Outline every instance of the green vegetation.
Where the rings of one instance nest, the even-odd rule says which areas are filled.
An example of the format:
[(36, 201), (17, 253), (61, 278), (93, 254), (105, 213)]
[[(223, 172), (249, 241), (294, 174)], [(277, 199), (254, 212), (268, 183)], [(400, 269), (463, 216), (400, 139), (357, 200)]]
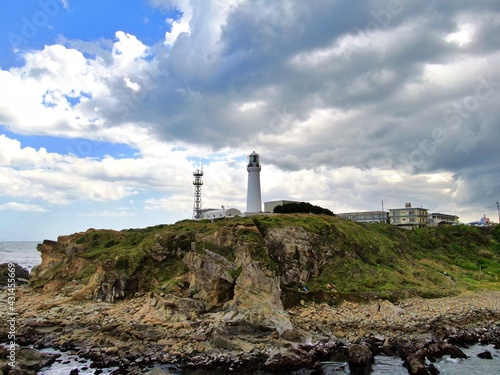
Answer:
[[(251, 257), (277, 274), (284, 272), (282, 260), (275, 255), (281, 243), (270, 243), (267, 237), (273, 229), (294, 228), (305, 231), (310, 245), (310, 258), (298, 265), (308, 272), (314, 265), (319, 271), (307, 280), (308, 293), (299, 290), (303, 285), (282, 285), (282, 297), (288, 306), (302, 300), (335, 301), (341, 298), (398, 298), (404, 295), (418, 294), (425, 297), (434, 297), (460, 293), (465, 290), (488, 289), (500, 290), (500, 226), (485, 228), (462, 226), (447, 226), (411, 231), (384, 224), (363, 225), (334, 216), (325, 215), (295, 214), (290, 215), (260, 215), (247, 218), (230, 218), (211, 221), (184, 220), (172, 225), (162, 225), (141, 229), (131, 229), (119, 231), (101, 230), (90, 230), (70, 236), (67, 243), (77, 247), (78, 251), (69, 252), (48, 272), (32, 285), (39, 287), (51, 279), (68, 280), (78, 279), (86, 284), (100, 266), (109, 275), (133, 281), (138, 290), (145, 291), (157, 289), (180, 292), (187, 289), (187, 267), (183, 261), (185, 254), (193, 250), (200, 253), (209, 249), (235, 262), (235, 250), (242, 246), (249, 249)], [(239, 264), (230, 274), (236, 279), (243, 270)]]
[(294, 203), (287, 203), (283, 205), (279, 205), (274, 208), (273, 212), (276, 213), (288, 214), (293, 213), (306, 213), (319, 214), (323, 214), (331, 216), (335, 216), (331, 210), (314, 205), (307, 202), (302, 202), (298, 203), (292, 202)]

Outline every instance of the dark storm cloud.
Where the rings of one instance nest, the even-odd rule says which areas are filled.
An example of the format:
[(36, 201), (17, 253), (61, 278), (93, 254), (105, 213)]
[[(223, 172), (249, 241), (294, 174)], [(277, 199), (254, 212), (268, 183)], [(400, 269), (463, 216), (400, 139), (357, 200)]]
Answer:
[[(387, 1), (318, 1), (243, 1), (231, 8), (221, 24), (213, 25), (214, 8), (212, 2), (195, 2), (190, 34), (182, 34), (168, 52), (156, 58), (160, 69), (166, 73), (150, 93), (150, 99), (140, 102), (130, 112), (130, 120), (145, 122), (162, 139), (209, 145), (215, 149), (257, 144), (268, 162), (286, 170), (313, 169), (321, 165), (331, 168), (350, 166), (364, 169), (373, 167), (392, 168), (418, 173), (450, 171), (466, 186), (471, 179), (478, 179), (477, 171), (484, 171), (485, 179), (499, 191), (494, 175), (499, 154), (497, 144), (500, 113), (500, 79), (496, 68), (500, 62), (498, 39), (500, 24), (500, 7), (497, 1), (449, 1), (431, 2), (415, 0)], [(481, 199), (482, 190), (476, 186), (468, 188), (473, 199)]]

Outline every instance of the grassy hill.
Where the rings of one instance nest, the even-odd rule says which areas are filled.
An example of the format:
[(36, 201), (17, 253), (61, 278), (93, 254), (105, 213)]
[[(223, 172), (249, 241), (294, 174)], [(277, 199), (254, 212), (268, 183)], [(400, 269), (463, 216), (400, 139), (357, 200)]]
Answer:
[[(459, 293), (467, 290), (488, 289), (500, 290), (500, 226), (485, 228), (480, 228), (465, 226), (447, 226), (410, 231), (385, 224), (361, 224), (336, 217), (332, 218), (324, 216), (281, 216), (257, 217), (252, 220), (265, 232), (266, 228), (275, 226), (300, 225), (309, 232), (318, 234), (323, 242), (334, 251), (334, 256), (330, 257), (323, 267), (319, 276), (310, 280), (307, 286), (310, 293), (299, 297), (308, 300), (329, 300), (333, 289), (339, 297), (357, 299), (377, 297), (394, 298), (410, 294), (418, 294), (424, 297), (435, 297)], [(286, 292), (293, 292), (292, 288), (284, 288)]]
[[(250, 247), (252, 260), (261, 263), (278, 276), (285, 275), (291, 263), (306, 277), (305, 282), (281, 282), (282, 300), (288, 306), (306, 300), (334, 302), (344, 298), (395, 298), (411, 294), (418, 294), (424, 297), (434, 297), (460, 293), (467, 290), (486, 289), (500, 290), (500, 226), (481, 228), (463, 226), (441, 227), (410, 231), (383, 224), (364, 225), (340, 218), (322, 215), (295, 214), (283, 215), (259, 216), (208, 221), (185, 220), (172, 225), (162, 225), (146, 228), (117, 231), (92, 229), (85, 232), (59, 238), (57, 243), (39, 247), (46, 260), (35, 273), (31, 285), (39, 289), (53, 282), (61, 287), (69, 281), (87, 284), (99, 268), (127, 280), (129, 292), (154, 290), (188, 297), (188, 269), (183, 260), (185, 254), (192, 251), (200, 253), (206, 250), (220, 254), (230, 261), (234, 261), (234, 249), (243, 243)], [(242, 265), (231, 271), (236, 280)], [(284, 249), (292, 250), (296, 246), (296, 254), (286, 255)], [(305, 285), (309, 293), (302, 292)]]

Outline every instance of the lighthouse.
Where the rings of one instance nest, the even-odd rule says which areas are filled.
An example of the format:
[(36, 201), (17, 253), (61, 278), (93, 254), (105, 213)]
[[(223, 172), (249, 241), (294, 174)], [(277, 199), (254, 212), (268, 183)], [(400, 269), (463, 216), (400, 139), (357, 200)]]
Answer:
[(261, 212), (262, 210), (261, 196), (260, 179), (260, 175), (261, 167), (259, 159), (259, 155), (254, 151), (249, 155), (249, 162), (247, 167), (248, 175), (247, 202), (246, 212), (252, 213), (255, 212)]

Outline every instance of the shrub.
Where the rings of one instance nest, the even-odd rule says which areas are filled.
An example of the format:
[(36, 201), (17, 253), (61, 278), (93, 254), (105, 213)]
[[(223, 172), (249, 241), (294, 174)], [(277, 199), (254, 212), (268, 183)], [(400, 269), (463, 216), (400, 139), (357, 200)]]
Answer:
[(313, 205), (307, 202), (302, 202), (298, 203), (287, 203), (283, 205), (279, 205), (274, 208), (273, 213), (283, 213), (285, 214), (290, 213), (304, 213), (321, 214), (325, 214), (330, 216), (334, 216), (334, 213), (330, 210), (319, 206)]

